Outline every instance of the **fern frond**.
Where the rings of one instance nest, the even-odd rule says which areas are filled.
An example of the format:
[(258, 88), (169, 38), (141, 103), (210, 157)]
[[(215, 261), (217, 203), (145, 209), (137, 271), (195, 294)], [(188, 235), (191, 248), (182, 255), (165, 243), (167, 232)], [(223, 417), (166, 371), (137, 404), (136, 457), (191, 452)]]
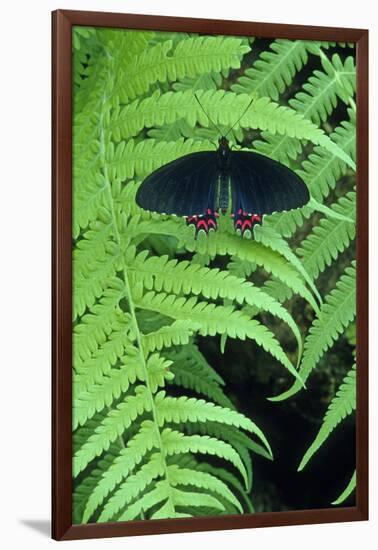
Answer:
[(139, 429), (136, 435), (128, 441), (127, 447), (122, 448), (112, 463), (103, 471), (101, 476), (93, 487), (90, 493), (83, 512), (82, 520), (85, 524), (91, 517), (96, 510), (121, 481), (127, 477), (143, 459), (148, 452), (159, 446), (155, 424), (149, 420), (144, 420), (141, 424)]
[(119, 436), (121, 436), (125, 429), (140, 415), (144, 412), (151, 410), (151, 406), (150, 395), (145, 386), (141, 385), (135, 388), (135, 395), (130, 395), (121, 403), (115, 408), (111, 410), (87, 441), (74, 456), (73, 467), (73, 475), (76, 477), (95, 457), (100, 455)]
[[(324, 53), (320, 52), (324, 72), (316, 70), (303, 87), (305, 91), (298, 92), (295, 97), (289, 101), (290, 106), (297, 112), (317, 124), (324, 122), (336, 106), (338, 97), (347, 105), (354, 94), (356, 87), (356, 73), (353, 57), (348, 57), (344, 64), (336, 53), (332, 58), (332, 62), (326, 57)], [(303, 148), (300, 141), (288, 135), (280, 136), (271, 135), (265, 132), (262, 136), (264, 141), (257, 140), (253, 145), (258, 151), (288, 165), (291, 158), (295, 159)]]
[(310, 41), (276, 39), (270, 46), (270, 50), (263, 51), (258, 59), (251, 68), (247, 69), (244, 73), (231, 88), (234, 92), (241, 93), (248, 93), (260, 97), (267, 96), (277, 101), (280, 95), (291, 83), (295, 75), (308, 62), (308, 52), (312, 50), (313, 46)]
[(227, 234), (218, 232), (214, 234), (207, 240), (198, 238), (196, 241), (188, 242), (185, 245), (188, 250), (203, 253), (207, 253), (213, 257), (217, 255), (232, 255), (256, 265), (260, 266), (283, 282), (297, 294), (304, 298), (316, 311), (318, 306), (314, 298), (311, 293), (306, 287), (298, 271), (278, 252), (255, 241), (250, 241), (246, 239), (241, 239), (236, 235)]
[(225, 383), (223, 379), (219, 374), (208, 362), (198, 348), (193, 342), (180, 348), (175, 348), (168, 351), (166, 355), (170, 359), (177, 365), (178, 364), (183, 368), (189, 370), (196, 367), (200, 370), (202, 379), (205, 379), (220, 386), (225, 386)]
[(108, 374), (112, 367), (116, 365), (120, 358), (125, 354), (132, 358), (136, 353), (136, 349), (129, 337), (129, 328), (130, 330), (129, 320), (127, 319), (126, 323), (119, 323), (113, 327), (113, 331), (109, 336), (105, 343), (96, 350), (91, 357), (83, 361), (77, 361), (74, 365), (75, 391), (80, 392), (97, 383), (104, 375)]
[[(209, 377), (207, 371), (204, 372), (203, 366), (194, 360), (183, 362), (178, 361), (173, 363), (172, 370), (174, 377), (170, 382), (170, 383), (196, 392), (205, 396), (212, 401), (222, 406), (230, 408), (234, 408), (232, 403), (219, 386), (213, 379)], [(167, 357), (171, 357), (169, 353)]]
[(270, 446), (263, 432), (248, 418), (233, 410), (221, 407), (205, 401), (186, 397), (185, 396), (177, 398), (166, 396), (164, 391), (160, 391), (155, 397), (155, 403), (157, 411), (159, 425), (163, 426), (165, 422), (171, 422), (175, 423), (182, 422), (194, 422), (198, 421), (202, 422), (213, 421), (221, 422), (228, 425), (242, 428), (257, 436), (264, 445), (270, 454), (272, 454)]
[(214, 71), (220, 71), (226, 68), (239, 68), (241, 57), (250, 50), (243, 39), (235, 37), (219, 36), (196, 36), (179, 41), (174, 48), (172, 40), (168, 40), (157, 44), (145, 50), (133, 59), (123, 77), (120, 81), (117, 90), (121, 103), (128, 103), (148, 91), (151, 84), (157, 82), (175, 81), (187, 77), (193, 77)]
[(130, 316), (119, 308), (119, 303), (123, 296), (123, 288), (118, 288), (118, 281), (114, 279), (115, 285), (106, 289), (98, 302), (84, 315), (80, 318), (80, 322), (75, 325), (74, 330), (73, 342), (74, 364), (78, 366), (87, 359), (102, 345), (103, 345), (112, 332), (122, 324), (126, 334), (130, 325)]
[(201, 434), (210, 436), (226, 442), (232, 446), (237, 452), (243, 462), (247, 475), (247, 481), (246, 488), (250, 492), (252, 484), (252, 463), (249, 452), (253, 452), (269, 460), (272, 460), (272, 456), (262, 444), (252, 439), (239, 429), (233, 426), (227, 426), (221, 423), (213, 422), (207, 422), (206, 424), (199, 422), (192, 422), (189, 424), (178, 424), (181, 430), (190, 435), (194, 435)]
[(345, 377), (336, 395), (332, 400), (327, 410), (321, 427), (315, 439), (304, 455), (298, 468), (300, 472), (319, 448), (323, 445), (337, 425), (356, 408), (356, 371), (355, 364)]
[[(214, 509), (218, 511), (224, 512), (226, 507), (216, 498), (207, 493), (184, 491), (174, 488), (172, 491), (172, 503), (174, 507), (186, 507), (190, 506), (199, 507), (204, 507)], [(167, 517), (172, 517), (169, 511), (170, 503), (153, 514), (151, 519), (157, 519)], [(172, 516), (175, 517), (188, 517), (188, 514), (184, 513), (180, 513), (175, 511)], [(222, 484), (221, 483), (217, 483), (218, 487)], [(202, 479), (202, 483), (204, 483)]]
[(128, 360), (126, 365), (119, 368), (113, 368), (105, 375), (96, 381), (97, 383), (80, 392), (75, 391), (75, 398), (73, 408), (73, 429), (76, 429), (78, 425), (82, 425), (97, 412), (101, 411), (104, 407), (110, 407), (113, 401), (123, 393), (127, 391), (131, 383), (135, 382), (137, 378), (141, 380), (141, 373), (137, 373), (140, 368), (140, 364), (137, 359), (133, 360)]
[[(353, 222), (337, 219), (323, 218), (318, 225), (314, 227), (309, 235), (302, 241), (301, 246), (298, 250), (298, 254), (302, 257), (304, 267), (313, 279), (317, 278), (319, 274), (323, 272), (326, 266), (331, 266), (332, 262), (347, 248), (355, 237), (355, 226)], [(356, 196), (355, 192), (350, 192), (345, 197), (341, 197), (337, 202), (332, 205), (332, 209), (336, 212), (353, 220), (356, 215)]]
[(210, 473), (223, 481), (232, 487), (233, 492), (235, 495), (235, 491), (241, 496), (243, 501), (245, 505), (245, 511), (250, 513), (254, 512), (253, 506), (249, 497), (247, 493), (237, 477), (227, 470), (221, 468), (215, 467), (206, 463), (201, 463), (203, 464), (198, 465), (198, 469), (205, 472)]
[[(338, 180), (347, 172), (347, 164), (336, 155), (319, 147), (315, 147), (313, 152), (309, 156), (302, 164), (302, 169), (298, 170), (298, 174), (306, 183), (313, 199), (322, 203), (325, 197), (329, 195), (330, 190), (334, 189)], [(308, 218), (313, 210), (307, 204), (305, 207), (295, 210), (289, 212), (277, 213), (264, 217), (264, 224), (272, 227), (285, 237), (291, 237), (295, 231), (303, 222), (303, 217)], [(349, 110), (351, 118), (349, 121), (344, 121), (331, 135), (331, 139), (353, 159), (355, 159), (356, 151), (355, 115)]]
[(333, 505), (338, 505), (343, 503), (351, 494), (355, 489), (356, 487), (356, 472), (355, 470), (347, 486), (335, 501), (332, 502)]
[[(306, 381), (308, 377), (326, 351), (330, 348), (344, 330), (354, 318), (356, 313), (356, 271), (355, 262), (353, 261), (351, 266), (347, 267), (334, 288), (326, 297), (324, 302), (320, 310), (319, 316), (315, 319), (304, 344), (304, 351), (299, 372), (303, 380)], [(269, 399), (276, 401), (281, 401), (290, 397), (299, 391), (302, 387), (296, 381), (291, 388), (282, 394)]]
[(295, 160), (302, 151), (301, 141), (294, 137), (282, 136), (278, 134), (271, 134), (268, 132), (261, 132), (261, 139), (253, 140), (253, 147), (258, 153), (262, 154), (289, 166), (291, 160)]
[[(313, 154), (309, 155), (308, 159), (302, 163), (303, 171), (297, 172), (304, 180), (308, 186), (312, 197), (317, 201), (322, 202), (323, 198), (328, 196), (330, 190), (334, 189), (337, 181), (347, 172), (347, 163), (343, 162), (337, 155), (333, 155), (323, 149), (315, 147)], [(352, 110), (349, 110), (350, 120), (343, 121), (335, 130), (331, 135), (332, 140), (349, 156), (354, 159), (356, 154), (356, 129), (355, 115)]]
[(177, 158), (195, 152), (202, 151), (215, 150), (214, 144), (208, 140), (201, 140), (185, 139), (181, 137), (174, 141), (165, 141), (153, 139), (147, 139), (137, 143), (133, 140), (122, 141), (115, 145), (110, 141), (106, 153), (106, 160), (108, 173), (111, 180), (116, 179), (124, 180), (136, 177), (142, 177), (152, 172), (161, 166)]
[[(198, 264), (193, 264), (188, 261), (169, 260), (168, 256), (148, 257), (148, 251), (143, 251), (137, 255), (134, 247), (129, 247), (125, 259), (132, 278), (138, 281), (142, 281), (146, 289), (159, 291), (197, 295), (201, 294), (207, 299), (227, 298), (240, 304), (247, 303), (278, 317), (289, 325), (296, 337), (299, 347), (301, 347), (301, 338), (299, 330), (292, 317), (284, 307), (259, 288), (244, 280), (231, 275), (226, 271), (202, 267)], [(298, 259), (297, 265), (300, 270), (304, 271)]]
[(123, 508), (126, 506), (143, 491), (153, 480), (163, 475), (165, 466), (164, 462), (160, 453), (154, 453), (149, 459), (147, 463), (143, 464), (140, 469), (136, 473), (129, 476), (127, 478), (109, 499), (105, 505), (99, 517), (99, 522), (104, 522), (108, 521)]
[[(151, 96), (141, 101), (137, 100), (121, 109), (114, 112), (110, 118), (107, 129), (112, 135), (115, 142), (132, 137), (145, 127), (160, 126), (171, 123), (180, 118), (185, 118), (190, 125), (194, 126), (197, 122), (206, 127), (209, 127), (209, 119), (204, 114), (191, 91), (184, 92), (168, 92), (164, 94)], [(354, 169), (355, 164), (323, 131), (292, 109), (278, 105), (267, 98), (261, 98), (254, 101), (239, 123), (244, 128), (267, 130), (273, 134), (283, 134), (301, 139), (307, 139), (316, 145), (320, 145), (343, 160)], [(198, 99), (215, 124), (232, 126), (237, 118), (243, 114), (251, 98), (246, 94), (236, 94), (219, 90), (208, 90), (198, 94)]]
[(119, 444), (115, 443), (110, 446), (109, 450), (105, 453), (97, 463), (95, 468), (91, 471), (89, 475), (84, 477), (82, 481), (73, 489), (73, 494), (72, 498), (73, 502), (73, 523), (82, 523), (85, 509), (88, 505), (94, 491), (101, 478), (108, 469), (111, 468), (120, 450)]
[(190, 320), (201, 327), (199, 333), (205, 335), (226, 334), (232, 338), (238, 338), (243, 340), (247, 338), (255, 340), (258, 345), (262, 347), (284, 365), (294, 377), (300, 381), (299, 375), (271, 331), (257, 321), (249, 319), (246, 315), (230, 306), (226, 307), (204, 302), (198, 302), (194, 297), (187, 299), (163, 293), (157, 294), (149, 292), (143, 296), (134, 295), (134, 300), (137, 307), (162, 313), (177, 320)]
[(195, 331), (200, 328), (200, 325), (197, 326), (191, 322), (187, 321), (177, 320), (170, 325), (163, 326), (159, 330), (142, 335), (142, 340), (143, 348), (145, 353), (151, 352), (176, 345), (185, 345), (189, 343), (190, 336), (192, 336)]
[[(260, 242), (283, 255), (297, 270), (303, 277), (303, 278), (308, 284), (321, 304), (322, 299), (311, 277), (306, 270), (302, 263), (291, 249), (286, 240), (282, 238), (280, 234), (271, 227), (267, 227), (257, 226), (255, 233), (255, 237), (258, 242)], [(317, 306), (314, 311), (318, 311)]]
[[(200, 75), (196, 77), (185, 77), (181, 79), (173, 84), (173, 88), (175, 91), (198, 90), (214, 90), (219, 89), (222, 81), (222, 74), (215, 72), (210, 73), (205, 73)], [(228, 71), (223, 71), (223, 73), (226, 72), (228, 73)]]
[[(118, 521), (127, 521), (132, 520), (143, 514), (147, 513), (150, 509), (159, 504), (163, 501), (167, 500), (168, 494), (170, 490), (170, 487), (165, 479), (164, 479), (157, 482), (152, 489), (147, 492), (135, 502), (127, 507), (128, 508), (117, 517)], [(163, 517), (171, 517), (174, 512), (172, 504), (167, 511), (167, 513), (172, 515), (166, 515)]]
[[(243, 511), (239, 502), (224, 482), (210, 473), (192, 470), (193, 469), (180, 468), (176, 466), (169, 466), (169, 476), (171, 481), (174, 485), (193, 486), (206, 491), (206, 493), (211, 492), (230, 501), (241, 514)], [(193, 502), (188, 501), (189, 504), (193, 506)], [(203, 505), (203, 500), (199, 505)], [(198, 494), (202, 496), (202, 493), (195, 493)]]
[[(82, 391), (76, 391), (73, 410), (74, 414), (74, 429), (79, 425), (83, 424), (97, 412), (101, 411), (104, 407), (110, 407), (114, 401), (127, 391), (131, 384), (135, 383), (137, 380), (141, 382), (146, 381), (144, 370), (140, 362), (140, 358), (137, 355), (131, 358), (128, 356), (124, 357), (120, 368), (113, 368), (108, 372), (102, 376), (97, 378), (95, 383)], [(151, 391), (155, 392), (158, 387), (164, 386), (166, 374), (171, 362), (164, 359), (157, 354), (153, 354), (148, 358), (147, 363), (148, 380)]]
[(166, 428), (161, 435), (164, 448), (168, 456), (183, 453), (198, 453), (212, 455), (230, 462), (240, 473), (244, 481), (246, 486), (248, 486), (248, 479), (246, 470), (238, 454), (231, 445), (221, 440), (207, 436), (195, 435), (187, 436), (177, 431)]
[[(310, 234), (302, 241), (302, 245), (296, 251), (298, 255), (302, 257), (303, 266), (310, 277), (314, 280), (324, 271), (327, 266), (331, 266), (332, 262), (336, 260), (339, 255), (350, 246), (351, 242), (355, 237), (355, 225), (353, 221), (356, 215), (356, 196), (355, 192), (350, 192), (332, 205), (332, 216), (321, 219), (319, 225), (314, 226)], [(291, 289), (289, 289), (278, 280), (269, 280), (265, 285), (265, 289), (272, 297), (281, 302), (288, 300), (292, 295)]]
[(350, 98), (353, 98), (356, 88), (356, 70), (353, 57), (350, 56), (343, 62), (338, 54), (334, 54), (330, 61), (324, 54), (320, 56), (324, 72), (315, 70), (313, 74), (303, 86), (303, 91), (298, 92), (295, 97), (288, 102), (294, 109), (305, 117), (311, 119), (316, 125), (326, 121), (328, 117), (336, 106), (338, 98), (348, 105)]

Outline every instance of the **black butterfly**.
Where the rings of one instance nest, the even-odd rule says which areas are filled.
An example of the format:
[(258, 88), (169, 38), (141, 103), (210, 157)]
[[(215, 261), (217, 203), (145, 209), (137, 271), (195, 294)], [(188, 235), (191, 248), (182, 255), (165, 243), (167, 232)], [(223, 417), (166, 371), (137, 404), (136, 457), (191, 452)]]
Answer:
[(153, 172), (143, 181), (136, 194), (136, 202), (143, 209), (159, 213), (172, 214), (185, 217), (189, 225), (195, 225), (197, 235), (200, 230), (208, 231), (217, 229), (217, 219), (219, 212), (225, 214), (231, 202), (235, 229), (243, 235), (248, 231), (252, 234), (253, 225), (262, 224), (262, 215), (300, 207), (309, 201), (309, 193), (305, 183), (295, 172), (280, 163), (260, 154), (252, 152), (231, 150), (227, 138), (222, 136), (219, 140), (218, 150), (192, 153), (172, 161)]

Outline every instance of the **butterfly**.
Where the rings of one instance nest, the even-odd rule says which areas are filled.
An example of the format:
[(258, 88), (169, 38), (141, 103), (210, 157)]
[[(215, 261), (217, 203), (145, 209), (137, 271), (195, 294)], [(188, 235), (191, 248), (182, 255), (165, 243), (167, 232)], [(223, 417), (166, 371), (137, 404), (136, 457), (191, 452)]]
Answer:
[(195, 238), (201, 230), (207, 234), (212, 230), (217, 230), (219, 214), (225, 215), (230, 208), (235, 230), (243, 236), (248, 232), (252, 237), (255, 224), (262, 224), (263, 215), (301, 207), (309, 201), (309, 192), (305, 183), (296, 173), (284, 165), (261, 154), (249, 151), (231, 149), (227, 137), (223, 136), (218, 141), (217, 151), (206, 151), (191, 153), (165, 164), (147, 176), (141, 184), (136, 195), (136, 204), (147, 211), (186, 217), (187, 225), (195, 225)]

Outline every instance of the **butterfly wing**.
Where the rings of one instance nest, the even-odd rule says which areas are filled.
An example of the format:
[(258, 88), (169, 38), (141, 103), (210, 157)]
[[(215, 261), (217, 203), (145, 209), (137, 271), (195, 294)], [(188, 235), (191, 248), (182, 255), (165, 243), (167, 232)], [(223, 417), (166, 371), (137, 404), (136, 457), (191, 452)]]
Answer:
[(246, 213), (260, 215), (301, 207), (307, 203), (310, 197), (306, 184), (297, 174), (287, 167), (269, 158), (254, 152), (242, 151), (231, 151), (230, 166), (230, 174), (232, 189), (233, 212), (235, 216), (240, 209)]
[(183, 216), (194, 216), (206, 214), (209, 208), (214, 212), (215, 206), (215, 196), (219, 169), (218, 171), (217, 152), (198, 152), (189, 154), (170, 162), (153, 172), (143, 181), (136, 194), (136, 203), (144, 209), (155, 212)]

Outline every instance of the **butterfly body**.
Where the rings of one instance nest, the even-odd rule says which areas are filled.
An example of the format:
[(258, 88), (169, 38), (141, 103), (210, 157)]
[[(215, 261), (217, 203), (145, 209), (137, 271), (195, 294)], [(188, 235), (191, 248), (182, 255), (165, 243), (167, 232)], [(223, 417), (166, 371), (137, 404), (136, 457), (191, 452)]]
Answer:
[(235, 229), (243, 235), (248, 231), (252, 232), (253, 226), (262, 223), (262, 215), (300, 207), (309, 201), (309, 193), (305, 184), (298, 175), (287, 167), (263, 155), (248, 151), (235, 151), (230, 149), (228, 140), (223, 136), (219, 141), (217, 150), (192, 153), (172, 161), (153, 172), (144, 180), (138, 190), (136, 197), (137, 204), (146, 210), (167, 214), (173, 214), (186, 217), (188, 225), (194, 225), (197, 233), (201, 230), (207, 232), (217, 229), (217, 218), (220, 212), (225, 215), (230, 207)]
[(230, 199), (229, 169), (230, 167), (230, 153), (231, 153), (228, 142), (226, 138), (221, 138), (219, 142), (218, 155), (219, 177), (219, 182), (218, 207), (224, 215), (227, 211)]

